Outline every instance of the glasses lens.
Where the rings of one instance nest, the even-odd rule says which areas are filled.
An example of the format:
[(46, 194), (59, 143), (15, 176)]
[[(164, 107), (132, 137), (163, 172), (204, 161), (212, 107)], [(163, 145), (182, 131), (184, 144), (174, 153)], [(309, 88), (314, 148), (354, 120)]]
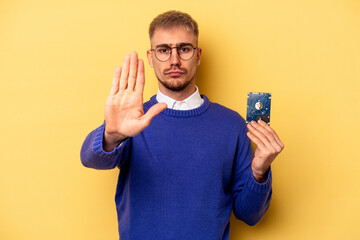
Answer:
[(180, 58), (184, 60), (188, 60), (192, 58), (194, 54), (194, 48), (190, 45), (183, 45), (185, 46), (180, 46), (178, 47), (178, 51)]
[(157, 47), (155, 50), (155, 55), (158, 59), (160, 61), (166, 61), (170, 58), (171, 52), (171, 48), (167, 47)]

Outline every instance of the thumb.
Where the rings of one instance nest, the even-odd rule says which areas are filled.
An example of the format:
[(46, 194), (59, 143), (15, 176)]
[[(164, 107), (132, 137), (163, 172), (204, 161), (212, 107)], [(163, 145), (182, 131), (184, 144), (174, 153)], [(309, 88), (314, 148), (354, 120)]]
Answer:
[(143, 125), (144, 123), (145, 127), (149, 126), (150, 123), (154, 117), (167, 108), (167, 104), (163, 103), (157, 103), (148, 110), (142, 117)]

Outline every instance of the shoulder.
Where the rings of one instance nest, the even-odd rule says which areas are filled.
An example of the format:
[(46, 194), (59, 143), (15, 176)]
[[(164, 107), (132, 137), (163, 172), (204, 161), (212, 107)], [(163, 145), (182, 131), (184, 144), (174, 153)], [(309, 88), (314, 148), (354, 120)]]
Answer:
[(237, 126), (239, 129), (244, 130), (246, 129), (246, 122), (244, 118), (237, 112), (233, 110), (218, 103), (212, 102), (210, 102), (210, 107), (207, 113), (214, 117), (213, 118), (217, 119), (217, 122), (221, 123), (221, 125), (229, 126), (233, 126), (231, 127)]
[(245, 121), (243, 117), (237, 112), (231, 109), (220, 104), (211, 102), (211, 110), (214, 112), (212, 113), (218, 115), (219, 118), (228, 119), (230, 120), (228, 121), (239, 121), (245, 123)]
[(224, 114), (225, 117), (230, 117), (239, 119), (243, 119), (239, 113), (234, 110), (233, 110), (218, 103), (211, 102), (212, 108), (217, 112), (221, 114)]

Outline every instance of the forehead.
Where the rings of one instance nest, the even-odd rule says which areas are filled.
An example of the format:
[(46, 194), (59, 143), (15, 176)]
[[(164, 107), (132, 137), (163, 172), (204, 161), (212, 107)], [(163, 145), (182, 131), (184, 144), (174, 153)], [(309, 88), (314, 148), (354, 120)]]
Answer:
[(196, 37), (195, 36), (191, 30), (186, 29), (186, 27), (178, 26), (180, 27), (175, 27), (167, 29), (161, 28), (156, 29), (151, 39), (151, 44), (153, 47), (162, 44), (166, 44), (170, 46), (176, 46), (180, 44), (181, 43), (190, 43), (194, 46), (196, 45), (197, 41)]

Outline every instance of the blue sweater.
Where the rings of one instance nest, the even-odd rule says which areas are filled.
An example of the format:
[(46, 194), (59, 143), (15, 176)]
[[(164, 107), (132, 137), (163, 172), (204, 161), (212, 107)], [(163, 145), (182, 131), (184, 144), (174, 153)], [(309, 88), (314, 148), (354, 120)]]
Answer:
[[(222, 240), (229, 239), (229, 221), (232, 210), (237, 218), (251, 225), (256, 224), (266, 212), (270, 203), (271, 195), (271, 171), (269, 171), (267, 181), (262, 184), (256, 183), (251, 171), (251, 163), (253, 156), (251, 143), (246, 134), (247, 130), (245, 121), (239, 114), (218, 104), (210, 102), (206, 96), (202, 96), (204, 103), (198, 108), (186, 111), (166, 109), (152, 120), (151, 125), (138, 135), (127, 139), (118, 147), (111, 152), (104, 152), (102, 147), (103, 141), (104, 124), (90, 133), (84, 141), (81, 151), (81, 159), (84, 166), (99, 169), (111, 169), (116, 167), (120, 169), (115, 199), (118, 216), (118, 227), (121, 240), (156, 240), (169, 239)], [(144, 111), (148, 110), (151, 106), (157, 103), (155, 95), (149, 101), (144, 104)]]

